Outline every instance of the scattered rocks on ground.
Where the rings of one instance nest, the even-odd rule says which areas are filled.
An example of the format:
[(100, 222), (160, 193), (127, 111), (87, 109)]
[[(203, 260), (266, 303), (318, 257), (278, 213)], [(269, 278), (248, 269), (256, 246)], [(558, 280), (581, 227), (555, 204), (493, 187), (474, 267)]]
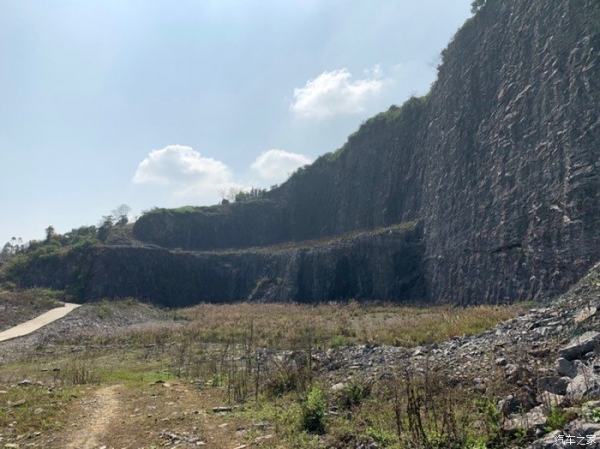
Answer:
[(161, 438), (168, 440), (173, 444), (178, 446), (185, 445), (202, 446), (206, 444), (201, 438), (196, 436), (190, 435), (186, 433), (180, 434), (176, 434), (172, 432), (166, 431), (162, 431), (160, 435)]

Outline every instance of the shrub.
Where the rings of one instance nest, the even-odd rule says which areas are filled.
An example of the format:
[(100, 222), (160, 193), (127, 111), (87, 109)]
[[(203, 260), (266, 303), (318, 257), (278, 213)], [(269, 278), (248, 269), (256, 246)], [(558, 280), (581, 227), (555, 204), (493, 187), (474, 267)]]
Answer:
[(326, 402), (322, 390), (316, 385), (312, 387), (302, 407), (302, 422), (301, 426), (303, 431), (318, 433), (324, 433), (324, 420), (326, 409)]
[(372, 382), (353, 378), (343, 390), (341, 405), (345, 408), (351, 408), (359, 405), (371, 395), (373, 385)]

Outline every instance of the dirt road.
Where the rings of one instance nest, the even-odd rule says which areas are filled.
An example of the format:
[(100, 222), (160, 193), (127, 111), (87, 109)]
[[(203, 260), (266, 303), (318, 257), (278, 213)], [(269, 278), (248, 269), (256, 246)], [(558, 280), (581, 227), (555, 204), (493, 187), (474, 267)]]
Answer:
[(65, 316), (73, 310), (81, 306), (79, 304), (65, 303), (64, 307), (59, 307), (51, 310), (31, 320), (16, 326), (0, 333), (0, 342), (30, 334), (44, 326), (57, 320)]
[(84, 410), (83, 414), (86, 420), (82, 428), (75, 433), (67, 447), (69, 449), (92, 449), (100, 446), (99, 440), (106, 434), (110, 427), (111, 420), (113, 419), (119, 407), (119, 403), (116, 397), (116, 390), (121, 386), (117, 385), (113, 385), (99, 390), (91, 401), (87, 401), (84, 405)]

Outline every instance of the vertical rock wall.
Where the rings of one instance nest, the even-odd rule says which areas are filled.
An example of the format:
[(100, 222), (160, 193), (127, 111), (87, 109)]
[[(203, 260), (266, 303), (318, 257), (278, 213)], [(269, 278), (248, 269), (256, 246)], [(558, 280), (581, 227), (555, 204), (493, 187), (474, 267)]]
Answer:
[(600, 126), (600, 48), (598, 36), (600, 1), (505, 1), (495, 0), (461, 30), (445, 54), (446, 63), (431, 94), (428, 128), (424, 146), (428, 155), (423, 188), (422, 216), (426, 224), (425, 237), (428, 249), (427, 272), (433, 296), (459, 302), (495, 302), (549, 295), (562, 291), (577, 280), (600, 256)]
[[(241, 248), (324, 237), (415, 220), (422, 222), (424, 253), (419, 261), (425, 289), (432, 300), (462, 303), (493, 303), (528, 299), (556, 294), (575, 282), (600, 256), (600, 2), (596, 0), (488, 0), (487, 5), (462, 27), (444, 53), (438, 79), (425, 99), (411, 99), (401, 108), (393, 108), (367, 121), (338, 152), (323, 157), (255, 204), (233, 204), (182, 216), (166, 212), (140, 218), (133, 231), (138, 239), (170, 248), (197, 250)], [(292, 261), (300, 264), (297, 284), (302, 293), (288, 291), (289, 299), (318, 299), (327, 296), (314, 290), (322, 271), (314, 264), (317, 259)], [(369, 281), (359, 261), (348, 259), (339, 268), (366, 285)], [(339, 295), (354, 284), (339, 284)]]

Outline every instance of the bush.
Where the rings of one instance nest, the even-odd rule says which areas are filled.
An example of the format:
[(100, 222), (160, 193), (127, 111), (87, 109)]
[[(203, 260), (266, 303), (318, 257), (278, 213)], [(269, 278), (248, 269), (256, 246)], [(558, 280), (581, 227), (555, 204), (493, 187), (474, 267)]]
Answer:
[(322, 390), (317, 386), (313, 386), (307, 398), (302, 407), (302, 430), (309, 432), (320, 433), (324, 433), (324, 420), (326, 409), (326, 402)]
[(353, 378), (342, 391), (341, 402), (341, 406), (348, 409), (358, 406), (365, 400), (371, 396), (373, 386), (372, 382)]

